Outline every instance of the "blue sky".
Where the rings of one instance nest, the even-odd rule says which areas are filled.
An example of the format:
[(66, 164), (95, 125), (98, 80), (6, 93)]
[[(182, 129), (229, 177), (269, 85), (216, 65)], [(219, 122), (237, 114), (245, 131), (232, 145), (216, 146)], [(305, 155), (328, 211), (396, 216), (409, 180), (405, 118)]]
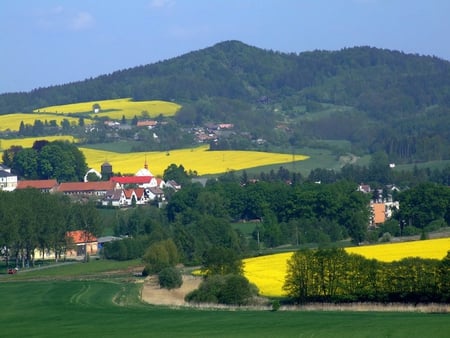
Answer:
[(450, 60), (450, 1), (446, 0), (175, 0), (70, 0), (63, 1), (49, 0), (6, 0), (0, 2), (0, 93), (32, 90), (37, 88), (68, 83), (124, 69), (168, 59), (227, 40), (238, 40), (253, 46), (284, 52), (300, 52), (314, 50), (338, 50), (342, 48), (365, 45), (424, 55), (431, 55)]

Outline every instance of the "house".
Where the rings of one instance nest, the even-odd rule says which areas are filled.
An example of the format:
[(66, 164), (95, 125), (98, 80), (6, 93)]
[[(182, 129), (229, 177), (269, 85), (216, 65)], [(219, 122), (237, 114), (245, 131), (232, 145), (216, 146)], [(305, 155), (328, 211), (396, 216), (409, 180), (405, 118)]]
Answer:
[(57, 188), (58, 184), (57, 180), (55, 179), (50, 179), (46, 180), (19, 180), (16, 189), (24, 189), (31, 188), (40, 190), (41, 192), (45, 192), (47, 193), (52, 192)]
[(181, 185), (176, 182), (177, 181), (172, 180), (168, 180), (165, 184), (165, 187), (171, 188), (172, 189), (176, 191), (177, 191), (181, 189)]
[(73, 244), (73, 248), (66, 250), (66, 257), (80, 257), (85, 255), (86, 253), (90, 255), (96, 255), (98, 251), (98, 241), (96, 237), (92, 234), (86, 231), (82, 230), (77, 230), (73, 231), (66, 232), (66, 236)]
[(132, 186), (138, 187), (145, 188), (153, 187), (158, 185), (158, 183), (157, 179), (153, 176), (114, 176), (109, 180), (115, 183), (119, 184), (122, 189)]
[(151, 187), (147, 189), (145, 189), (145, 190), (150, 200), (154, 200), (157, 199), (161, 201), (165, 200), (164, 192), (158, 187)]
[(141, 120), (143, 121), (138, 121), (136, 126), (139, 127), (148, 127), (146, 128), (151, 129), (155, 127), (158, 123), (157, 121), (153, 120)]
[(109, 191), (121, 188), (118, 183), (111, 181), (97, 181), (95, 182), (66, 182), (62, 183), (57, 187), (56, 191), (62, 193), (66, 195), (77, 196), (91, 196), (104, 197), (108, 191)]
[(1, 166), (0, 173), (0, 190), (8, 191), (12, 191), (16, 189), (18, 181), (17, 175), (12, 174), (10, 169), (4, 166)]
[(101, 202), (102, 206), (105, 206), (120, 207), (126, 204), (126, 200), (125, 195), (123, 191), (123, 189), (115, 189), (108, 191), (103, 198)]

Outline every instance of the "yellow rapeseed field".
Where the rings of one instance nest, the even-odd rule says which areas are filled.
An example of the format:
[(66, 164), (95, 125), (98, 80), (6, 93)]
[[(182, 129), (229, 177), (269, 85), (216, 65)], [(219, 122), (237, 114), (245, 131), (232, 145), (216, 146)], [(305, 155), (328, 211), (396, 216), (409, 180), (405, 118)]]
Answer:
[(12, 146), (21, 146), (24, 148), (31, 148), (36, 140), (46, 140), (50, 142), (57, 140), (59, 140), (68, 141), (72, 143), (76, 141), (73, 136), (69, 135), (61, 135), (59, 136), (54, 136), (36, 137), (16, 139), (0, 139), (0, 149), (3, 150), (9, 149)]
[(12, 114), (0, 115), (0, 131), (4, 131), (8, 130), (14, 131), (18, 131), (20, 127), (22, 120), (25, 124), (34, 125), (35, 120), (39, 120), (43, 122), (48, 121), (55, 120), (60, 127), (62, 119), (67, 119), (72, 124), (78, 125), (78, 118), (74, 118), (62, 115), (50, 114), (33, 114), (16, 113)]
[(73, 113), (93, 113), (93, 105), (96, 104), (100, 105), (101, 111), (96, 114), (91, 114), (91, 117), (97, 116), (100, 117), (108, 117), (112, 119), (121, 119), (124, 115), (126, 119), (130, 119), (136, 116), (140, 116), (143, 111), (147, 111), (150, 117), (155, 117), (161, 114), (164, 116), (174, 116), (181, 107), (180, 105), (170, 102), (157, 100), (145, 101), (134, 101), (130, 98), (123, 98), (125, 99), (104, 100), (85, 102), (64, 105), (44, 107), (35, 110), (34, 112), (37, 113), (47, 112), (68, 114)]
[(439, 239), (426, 240), (395, 243), (391, 243), (376, 245), (371, 245), (346, 248), (345, 250), (349, 253), (355, 253), (363, 256), (369, 259), (375, 259), (380, 261), (389, 262), (400, 260), (406, 257), (417, 257), (435, 259), (441, 259), (446, 256), (447, 253), (450, 249), (450, 238), (443, 238)]
[[(161, 176), (166, 168), (171, 164), (182, 165), (186, 171), (196, 171), (199, 175), (223, 173), (232, 170), (238, 170), (272, 164), (278, 164), (287, 163), (292, 160), (292, 155), (286, 154), (248, 151), (208, 151), (208, 145), (190, 149), (171, 150), (170, 152), (156, 152), (118, 153), (84, 148), (80, 148), (86, 158), (89, 167), (100, 171), (102, 163), (106, 161), (111, 164), (115, 173), (129, 174), (133, 174), (143, 167), (146, 159), (152, 175)], [(302, 160), (307, 159), (307, 156), (296, 155), (296, 160)]]
[[(375, 258), (380, 261), (389, 262), (400, 260), (407, 257), (415, 257), (441, 259), (445, 257), (450, 249), (450, 238), (436, 239), (388, 244), (373, 245), (345, 248), (348, 253), (354, 253), (359, 254), (369, 259)], [(275, 297), (286, 295), (282, 288), (287, 270), (287, 260), (292, 256), (292, 252), (284, 253), (257, 257), (244, 260), (244, 273), (247, 278), (258, 287), (262, 295)]]

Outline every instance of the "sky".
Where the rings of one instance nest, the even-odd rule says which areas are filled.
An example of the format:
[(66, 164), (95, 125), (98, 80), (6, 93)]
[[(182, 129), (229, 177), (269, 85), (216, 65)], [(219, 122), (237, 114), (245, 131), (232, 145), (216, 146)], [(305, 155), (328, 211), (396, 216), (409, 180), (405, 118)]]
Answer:
[(264, 49), (290, 53), (318, 50), (339, 50), (343, 48), (358, 46), (370, 46), (423, 55), (432, 55), (450, 61), (450, 1), (445, 0), (174, 0), (4, 0), (0, 2), (0, 93), (17, 92), (27, 92), (34, 89), (84, 80), (116, 71), (166, 60), (229, 40), (238, 40), (249, 45)]

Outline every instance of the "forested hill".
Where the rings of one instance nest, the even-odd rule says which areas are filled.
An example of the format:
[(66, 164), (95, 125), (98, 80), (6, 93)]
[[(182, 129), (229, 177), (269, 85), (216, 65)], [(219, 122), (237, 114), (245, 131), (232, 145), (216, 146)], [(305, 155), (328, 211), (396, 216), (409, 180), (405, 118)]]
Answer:
[[(346, 48), (339, 51), (317, 51), (287, 54), (253, 47), (237, 41), (227, 41), (165, 61), (120, 71), (84, 81), (34, 90), (28, 93), (10, 93), (0, 95), (0, 114), (29, 110), (50, 105), (124, 97), (131, 97), (137, 100), (159, 99), (174, 101), (185, 106), (178, 117), (180, 123), (215, 121), (239, 122), (241, 129), (256, 128), (258, 136), (271, 137), (269, 130), (282, 121), (296, 130), (289, 141), (293, 147), (304, 143), (306, 138), (350, 140), (356, 148), (364, 152), (382, 150), (397, 159), (420, 160), (450, 158), (450, 120), (450, 62), (435, 57), (406, 54), (401, 52), (367, 47)], [(430, 144), (438, 144), (433, 151), (429, 152)]]

